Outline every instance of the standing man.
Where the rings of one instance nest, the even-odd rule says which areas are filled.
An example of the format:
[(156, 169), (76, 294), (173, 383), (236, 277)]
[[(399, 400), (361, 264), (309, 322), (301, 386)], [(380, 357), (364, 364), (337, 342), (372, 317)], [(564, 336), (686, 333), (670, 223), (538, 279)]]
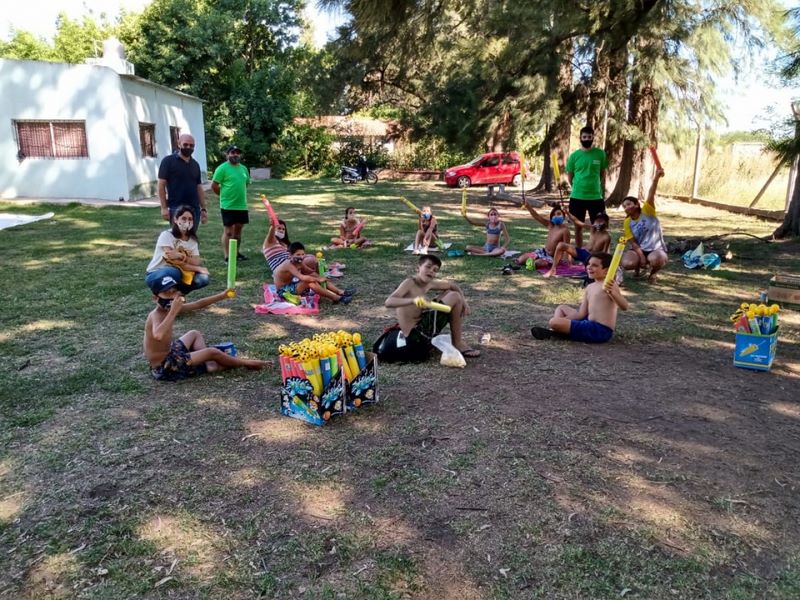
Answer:
[(182, 205), (187, 205), (193, 207), (194, 217), (194, 225), (193, 232), (197, 231), (198, 223), (207, 224), (207, 212), (204, 193), (202, 186), (200, 165), (191, 157), (195, 147), (195, 139), (190, 134), (182, 134), (178, 141), (178, 151), (164, 158), (160, 165), (158, 175), (158, 193), (161, 206), (161, 212), (163, 219), (172, 222), (175, 210)]
[[(594, 132), (592, 128), (588, 126), (580, 129), (580, 142), (582, 147), (571, 154), (566, 162), (566, 170), (572, 189), (569, 205), (569, 212), (583, 222), (588, 211), (591, 223), (594, 223), (595, 217), (605, 210), (603, 188), (603, 183), (608, 163), (606, 154), (602, 149), (593, 147)], [(575, 228), (576, 248), (582, 247), (582, 228)]]
[[(222, 220), (224, 229), (221, 240), (226, 264), (228, 260), (229, 239), (237, 239), (238, 247), (241, 248), (242, 229), (249, 221), (249, 216), (247, 208), (247, 187), (251, 182), (248, 168), (241, 164), (242, 151), (237, 145), (230, 145), (226, 151), (227, 161), (219, 166), (213, 174), (211, 187), (214, 192), (220, 196), (220, 204)], [(246, 256), (238, 253), (237, 260), (247, 260)]]

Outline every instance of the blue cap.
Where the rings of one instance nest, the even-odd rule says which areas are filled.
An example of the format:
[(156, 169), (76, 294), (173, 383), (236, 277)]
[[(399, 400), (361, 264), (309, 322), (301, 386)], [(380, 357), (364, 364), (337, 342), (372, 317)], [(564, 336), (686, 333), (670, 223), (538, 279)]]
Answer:
[(176, 287), (178, 283), (171, 275), (166, 275), (152, 282), (151, 282), (149, 286), (153, 294), (157, 295), (161, 293)]

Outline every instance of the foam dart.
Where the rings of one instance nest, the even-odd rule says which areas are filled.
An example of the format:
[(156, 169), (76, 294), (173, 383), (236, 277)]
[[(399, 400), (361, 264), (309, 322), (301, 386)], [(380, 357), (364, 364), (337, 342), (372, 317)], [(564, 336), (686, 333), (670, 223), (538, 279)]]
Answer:
[(746, 316), (742, 314), (735, 322), (734, 327), (736, 332), (751, 333), (748, 321)]
[(366, 222), (362, 221), (358, 223), (358, 224), (353, 230), (353, 234), (354, 236), (358, 236), (364, 227)]
[(290, 364), (292, 371), (292, 375), (301, 379), (305, 379), (306, 375), (300, 363), (295, 359), (290, 359)]
[(757, 321), (755, 311), (749, 310), (746, 314), (747, 320), (752, 333), (759, 333), (760, 329)]
[(279, 357), (279, 361), (283, 383), (289, 378), (290, 378), (292, 374), (291, 372), (290, 359), (285, 356), (281, 354)]
[(558, 185), (561, 179), (560, 170), (558, 163), (557, 153), (554, 150), (551, 154), (551, 164), (556, 185)]
[(400, 200), (406, 204), (407, 206), (418, 214), (422, 211), (411, 202), (404, 197), (400, 197)]
[(650, 150), (656, 169), (661, 170), (663, 170), (661, 163), (658, 156), (657, 150), (655, 146), (650, 146), (649, 150)]
[(332, 380), (337, 377), (339, 373), (339, 366), (337, 357), (334, 353), (334, 355), (330, 356), (326, 359), (328, 361), (331, 375)]
[(417, 297), (414, 301), (415, 305), (420, 308), (425, 308), (442, 312), (449, 313), (451, 312), (452, 308), (451, 306), (438, 302), (428, 301), (423, 297)]
[(267, 210), (273, 227), (278, 228), (279, 223), (277, 216), (268, 199), (267, 199), (266, 195), (262, 194), (261, 197), (262, 202)]
[(235, 297), (236, 278), (237, 270), (238, 241), (235, 239), (229, 239), (228, 258), (228, 266), (227, 279), (228, 297)]
[(614, 280), (627, 243), (627, 239), (624, 236), (620, 237), (614, 252), (611, 263), (608, 269), (603, 285), (605, 287), (609, 287)]
[(463, 217), (467, 217), (467, 191), (465, 188), (462, 192), (461, 213)]
[(353, 378), (357, 375), (360, 371), (359, 365), (354, 351), (353, 346), (346, 346), (344, 349), (345, 356), (347, 360), (349, 370)]
[(358, 333), (353, 333), (353, 346), (358, 364), (359, 370), (363, 370), (366, 366), (367, 362), (364, 348), (362, 344), (361, 335)]
[(337, 353), (337, 358), (339, 365), (344, 377), (348, 382), (352, 382), (352, 377), (349, 371), (349, 367), (345, 358), (342, 350), (340, 349)]

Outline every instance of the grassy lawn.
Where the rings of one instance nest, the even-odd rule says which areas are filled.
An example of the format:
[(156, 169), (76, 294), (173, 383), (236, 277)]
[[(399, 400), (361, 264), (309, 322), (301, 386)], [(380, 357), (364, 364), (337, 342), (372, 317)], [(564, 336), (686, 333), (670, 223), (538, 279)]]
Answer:
[[(143, 323), (154, 302), (142, 279), (163, 223), (156, 207), (0, 204), (1, 211), (36, 214), (53, 210), (55, 218), (0, 232), (0, 275), (5, 285), (0, 324), (0, 598), (492, 598), (796, 598), (800, 596), (800, 476), (800, 313), (785, 309), (776, 363), (769, 374), (732, 367), (733, 333), (727, 317), (739, 303), (754, 301), (774, 272), (800, 272), (800, 242), (766, 243), (740, 234), (767, 235), (775, 224), (666, 200), (659, 205), (668, 241), (733, 233), (715, 244), (734, 255), (719, 271), (686, 271), (675, 254), (655, 287), (629, 278), (624, 287), (632, 309), (621, 315), (613, 344), (602, 347), (532, 340), (529, 326), (546, 322), (557, 303), (578, 303), (582, 290), (574, 280), (549, 281), (525, 270), (504, 277), (499, 259), (447, 258), (441, 276), (459, 281), (472, 304), (465, 337), (483, 353), (460, 371), (429, 364), (380, 366), (380, 404), (319, 429), (279, 415), (279, 371), (235, 371), (172, 384), (152, 381), (141, 351)], [(251, 191), (251, 223), (245, 228), (238, 297), (177, 319), (176, 334), (199, 328), (211, 343), (234, 340), (244, 356), (275, 358), (278, 344), (330, 329), (360, 331), (369, 345), (394, 320), (382, 301), (414, 268), (415, 258), (400, 250), (412, 241), (417, 221), (397, 197), (433, 206), (444, 238), (457, 246), (483, 242), (483, 233), (459, 218), (460, 193), (428, 182), (346, 186), (332, 180), (259, 182)], [(365, 251), (336, 250), (326, 256), (347, 263), (345, 285), (360, 292), (347, 307), (324, 304), (318, 318), (254, 314), (268, 270), (259, 252), (268, 220), (257, 198), (267, 192), (292, 237), (314, 251), (328, 242), (348, 205), (369, 219), (365, 232), (376, 244)], [(210, 223), (200, 230), (200, 246), (213, 282), (196, 297), (224, 289), (220, 217), (212, 198)], [(497, 202), (517, 250), (542, 245), (545, 230), (515, 206)], [(471, 213), (478, 218), (489, 206), (481, 188), (470, 192)], [(622, 214), (612, 210), (612, 230), (619, 230)]]

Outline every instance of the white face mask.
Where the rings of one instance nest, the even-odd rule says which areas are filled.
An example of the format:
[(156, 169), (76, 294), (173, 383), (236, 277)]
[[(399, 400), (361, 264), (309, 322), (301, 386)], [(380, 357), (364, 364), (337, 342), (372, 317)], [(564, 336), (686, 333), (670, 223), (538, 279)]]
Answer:
[(179, 221), (177, 224), (180, 231), (184, 233), (185, 233), (191, 230), (193, 226), (193, 222)]
[(285, 235), (285, 232), (280, 231), (276, 231), (275, 233), (275, 237), (278, 239), (284, 239)]

